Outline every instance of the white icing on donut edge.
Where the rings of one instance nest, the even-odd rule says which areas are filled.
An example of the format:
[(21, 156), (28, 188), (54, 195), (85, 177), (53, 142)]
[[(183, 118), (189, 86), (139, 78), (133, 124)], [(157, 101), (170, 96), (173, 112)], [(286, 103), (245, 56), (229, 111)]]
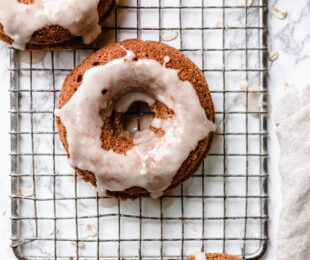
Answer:
[(205, 253), (201, 252), (198, 252), (194, 255), (195, 259), (196, 260), (207, 260)]
[[(177, 70), (167, 68), (156, 61), (151, 59), (141, 59), (134, 61), (135, 54), (128, 49), (126, 57), (113, 60), (104, 65), (91, 68), (85, 72), (82, 83), (70, 100), (57, 113), (66, 129), (71, 163), (77, 168), (92, 172), (96, 175), (98, 191), (102, 192), (106, 190), (121, 191), (134, 186), (142, 187), (148, 190), (152, 197), (159, 197), (170, 184), (174, 176), (191, 151), (195, 150), (199, 141), (205, 138), (211, 131), (216, 131), (216, 125), (207, 118), (195, 90), (190, 82), (179, 79)], [(139, 92), (143, 94), (138, 97), (139, 101), (150, 101), (145, 95), (154, 100), (158, 100), (174, 111), (174, 117), (167, 120), (155, 118), (151, 125), (162, 129), (165, 133), (163, 137), (157, 137), (149, 128), (136, 134), (134, 138), (135, 146), (128, 151), (126, 155), (102, 149), (100, 139), (103, 122), (99, 115), (99, 111), (103, 110), (105, 116), (109, 116), (115, 108), (115, 103), (122, 97), (118, 96), (121, 91), (126, 95), (132, 93)], [(101, 94), (102, 90), (107, 90), (105, 94)], [(131, 97), (133, 102), (138, 99)]]
[(0, 0), (0, 22), (3, 26), (5, 32), (13, 41), (12, 47), (24, 50), (26, 43), (30, 41), (32, 34), (36, 31), (48, 25), (58, 25), (69, 30), (74, 36), (81, 36), (85, 44), (90, 44), (98, 37), (101, 32), (101, 28), (99, 24), (99, 16), (97, 8), (99, 0), (89, 0), (85, 1), (75, 0), (36, 0), (34, 4), (26, 5), (18, 2), (18, 0)]

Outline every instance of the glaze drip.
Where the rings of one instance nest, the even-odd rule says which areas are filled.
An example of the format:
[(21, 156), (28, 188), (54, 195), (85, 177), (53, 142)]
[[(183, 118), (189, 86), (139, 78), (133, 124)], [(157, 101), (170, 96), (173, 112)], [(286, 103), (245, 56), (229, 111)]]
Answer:
[[(172, 179), (188, 156), (197, 146), (198, 142), (206, 137), (210, 131), (215, 131), (216, 127), (214, 123), (207, 119), (206, 114), (201, 105), (195, 90), (190, 82), (179, 79), (177, 70), (167, 68), (156, 61), (151, 59), (141, 59), (134, 61), (135, 54), (128, 49), (126, 57), (113, 60), (104, 65), (91, 68), (85, 72), (82, 83), (73, 96), (57, 113), (66, 129), (71, 164), (80, 169), (90, 171), (96, 175), (98, 192), (111, 191), (121, 191), (134, 186), (139, 186), (148, 190), (152, 197), (158, 197), (162, 195), (164, 190), (171, 184)], [(148, 128), (134, 135), (134, 147), (127, 151), (126, 155), (102, 149), (100, 137), (103, 122), (98, 112), (103, 111), (104, 116), (110, 116), (113, 110), (124, 111), (135, 101), (141, 101), (151, 104), (156, 100), (164, 104), (174, 112), (174, 117), (166, 120), (155, 118), (151, 125), (157, 128), (161, 128), (165, 133), (162, 137), (158, 137)], [(100, 94), (105, 89), (105, 95)], [(122, 102), (122, 97), (126, 97)]]
[(171, 59), (170, 58), (169, 56), (165, 56), (164, 60), (164, 64), (162, 65), (166, 66), (167, 64), (168, 63), (169, 63)]
[(82, 37), (85, 44), (89, 44), (97, 38), (101, 32), (101, 28), (99, 24), (99, 16), (97, 8), (99, 0), (89, 0), (85, 1), (75, 0), (36, 0), (34, 4), (28, 5), (22, 4), (15, 0), (0, 0), (0, 23), (3, 25), (5, 33), (13, 40), (13, 47), (20, 49), (25, 49), (26, 43), (30, 41), (32, 34), (36, 31), (48, 25), (58, 25), (70, 31), (73, 35)]
[(195, 259), (196, 260), (207, 260), (205, 253), (201, 252), (199, 252), (194, 255)]

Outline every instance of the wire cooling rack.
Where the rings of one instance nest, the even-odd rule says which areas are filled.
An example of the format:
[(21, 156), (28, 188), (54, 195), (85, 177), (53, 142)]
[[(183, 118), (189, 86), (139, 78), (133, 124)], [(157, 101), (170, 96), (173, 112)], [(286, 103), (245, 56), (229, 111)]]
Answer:
[[(157, 200), (145, 198), (136, 201), (118, 202), (95, 193), (90, 184), (84, 183), (68, 165), (64, 151), (58, 139), (53, 112), (57, 104), (58, 96), (63, 80), (70, 70), (92, 52), (87, 50), (36, 52), (22, 52), (11, 49), (11, 153), (12, 205), (12, 246), (18, 259), (181, 259), (198, 251), (211, 252), (223, 252), (240, 256), (246, 259), (258, 259), (264, 254), (268, 242), (267, 179), (267, 73), (267, 0), (244, 1), (232, 0), (130, 0), (121, 1), (115, 13), (106, 23), (105, 34), (101, 44), (132, 38), (163, 40), (185, 53), (202, 69), (209, 83), (216, 109), (216, 117), (219, 130), (210, 154), (196, 174), (179, 188)], [(139, 112), (136, 116), (141, 117), (143, 113)]]

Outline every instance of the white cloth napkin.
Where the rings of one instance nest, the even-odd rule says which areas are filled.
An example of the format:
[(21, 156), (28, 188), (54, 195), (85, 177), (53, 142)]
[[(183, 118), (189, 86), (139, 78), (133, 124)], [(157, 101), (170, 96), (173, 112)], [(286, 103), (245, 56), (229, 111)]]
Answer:
[(310, 85), (300, 93), (290, 93), (278, 102), (276, 113), (276, 130), (281, 150), (279, 167), (282, 180), (281, 191), (282, 189), (282, 207), (280, 215), (278, 236), (277, 255), (277, 260), (289, 260), (293, 259), (304, 260), (310, 260)]

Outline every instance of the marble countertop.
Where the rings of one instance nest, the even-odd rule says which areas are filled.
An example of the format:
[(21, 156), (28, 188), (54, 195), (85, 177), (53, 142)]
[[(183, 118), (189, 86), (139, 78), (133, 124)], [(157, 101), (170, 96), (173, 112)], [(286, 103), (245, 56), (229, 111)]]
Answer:
[[(275, 251), (276, 243), (278, 217), (281, 205), (280, 182), (281, 181), (278, 169), (278, 160), (280, 152), (277, 140), (275, 134), (274, 113), (277, 102), (281, 97), (293, 88), (300, 90), (310, 84), (309, 67), (310, 69), (310, 31), (309, 27), (310, 17), (310, 2), (307, 0), (296, 1), (280, 0), (269, 1), (269, 48), (270, 52), (278, 51), (279, 55), (278, 59), (269, 63), (269, 80), (268, 84), (271, 107), (269, 122), (269, 130), (270, 134), (269, 147), (270, 158), (269, 169), (270, 178), (269, 187), (270, 200), (269, 205), (270, 218), (271, 218), (269, 230), (270, 232), (270, 243), (266, 254), (265, 259), (276, 259)], [(283, 20), (278, 20), (275, 16), (271, 14), (271, 8), (275, 6), (287, 9), (287, 18)]]
[[(267, 251), (263, 259), (269, 260), (276, 259), (275, 254), (277, 227), (277, 219), (280, 207), (280, 180), (277, 166), (278, 162), (279, 150), (275, 135), (274, 118), (274, 108), (278, 99), (287, 91), (291, 88), (301, 89), (310, 83), (309, 69), (310, 67), (310, 2), (307, 0), (291, 1), (287, 0), (271, 0), (269, 3), (269, 51), (278, 51), (279, 55), (277, 59), (269, 64), (269, 89), (271, 108), (270, 112), (269, 125), (270, 138), (269, 143), (270, 162), (269, 166), (270, 180), (269, 186), (270, 200), (269, 204), (270, 220), (270, 243)], [(9, 151), (10, 147), (9, 124), (9, 78), (8, 66), (9, 62), (9, 52), (5, 44), (0, 43), (0, 73), (2, 81), (0, 91), (1, 105), (0, 116), (1, 120), (0, 137), (0, 155), (1, 161), (0, 188), (0, 259), (16, 259), (10, 247), (10, 232), (11, 224), (9, 220), (10, 214), (10, 180), (9, 176), (10, 168), (10, 162)], [(272, 14), (271, 8), (275, 6), (286, 9), (288, 14), (286, 18), (282, 20), (277, 18)]]

